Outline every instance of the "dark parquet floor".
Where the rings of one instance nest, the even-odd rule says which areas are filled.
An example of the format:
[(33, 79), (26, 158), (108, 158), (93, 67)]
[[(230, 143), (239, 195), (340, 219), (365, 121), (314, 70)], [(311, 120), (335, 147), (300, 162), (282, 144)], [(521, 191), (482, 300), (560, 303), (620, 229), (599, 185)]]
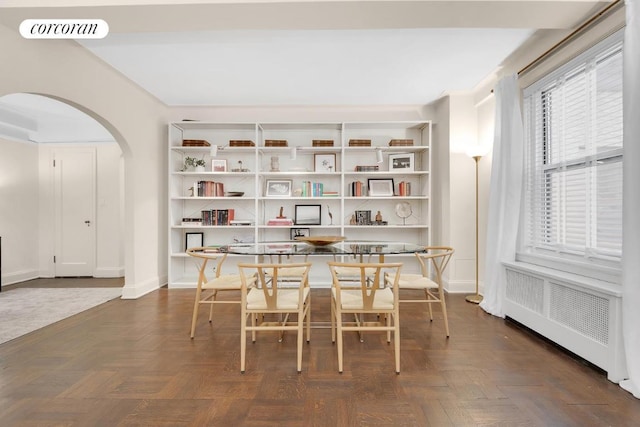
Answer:
[[(262, 333), (255, 344), (248, 344), (246, 374), (239, 372), (239, 306), (222, 305), (212, 326), (202, 312), (194, 340), (188, 339), (194, 290), (160, 290), (136, 300), (115, 300), (9, 342), (0, 345), (0, 426), (467, 426), (637, 426), (640, 422), (640, 402), (606, 379), (606, 375), (568, 355), (538, 337), (512, 323), (484, 313), (479, 307), (465, 302), (462, 295), (448, 295), (451, 338), (446, 340), (440, 310), (432, 323), (418, 304), (402, 307), (401, 374), (394, 374), (392, 345), (388, 345), (383, 334), (369, 334), (361, 344), (353, 332), (345, 341), (345, 373), (337, 373), (337, 358), (329, 329), (313, 329), (311, 343), (304, 346), (303, 373), (297, 374), (295, 334), (287, 334), (280, 344), (275, 333)], [(313, 290), (313, 321), (328, 320), (328, 290)]]

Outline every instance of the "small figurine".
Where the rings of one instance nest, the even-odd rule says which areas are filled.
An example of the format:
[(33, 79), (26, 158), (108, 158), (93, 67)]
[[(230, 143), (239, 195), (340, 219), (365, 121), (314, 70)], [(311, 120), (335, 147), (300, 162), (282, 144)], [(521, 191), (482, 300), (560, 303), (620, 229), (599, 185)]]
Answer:
[(286, 218), (283, 214), (283, 209), (285, 209), (281, 206), (280, 208), (279, 215), (277, 218)]
[(350, 225), (356, 225), (356, 218), (355, 214), (352, 214), (352, 216), (350, 220)]
[(379, 223), (381, 223), (383, 221), (381, 213), (381, 211), (378, 211), (375, 217), (375, 221)]
[(330, 225), (333, 225), (333, 216), (330, 210), (330, 206), (328, 205), (327, 204), (328, 215), (330, 219)]

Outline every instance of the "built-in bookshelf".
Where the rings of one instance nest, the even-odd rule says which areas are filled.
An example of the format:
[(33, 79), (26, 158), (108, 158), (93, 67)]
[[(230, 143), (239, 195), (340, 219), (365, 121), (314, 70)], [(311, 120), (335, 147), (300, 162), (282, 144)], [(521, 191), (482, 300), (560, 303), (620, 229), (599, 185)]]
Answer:
[[(428, 245), (430, 241), (431, 206), (431, 123), (427, 121), (403, 122), (279, 123), (222, 123), (187, 121), (169, 123), (168, 166), (169, 186), (168, 205), (169, 287), (195, 287), (197, 270), (185, 251), (187, 233), (202, 232), (204, 245), (220, 245), (237, 242), (289, 240), (299, 227), (305, 235), (341, 235), (353, 240), (392, 240)], [(312, 268), (311, 282), (329, 285), (328, 269), (322, 267), (329, 259), (319, 257), (311, 261), (320, 266)], [(237, 261), (256, 261), (252, 257), (229, 256), (222, 273), (233, 273)], [(185, 168), (185, 157), (204, 160), (205, 168), (197, 171)], [(406, 264), (405, 271), (417, 270), (413, 256), (397, 256)], [(402, 215), (397, 213), (402, 204)]]

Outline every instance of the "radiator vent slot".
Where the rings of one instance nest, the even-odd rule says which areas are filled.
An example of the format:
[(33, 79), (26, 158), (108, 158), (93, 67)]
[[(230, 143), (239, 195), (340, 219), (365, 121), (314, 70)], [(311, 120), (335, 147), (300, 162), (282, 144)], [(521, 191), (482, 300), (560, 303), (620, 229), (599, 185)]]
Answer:
[(541, 314), (543, 313), (543, 300), (544, 282), (542, 279), (518, 272), (510, 269), (506, 269), (507, 280), (506, 293), (506, 298), (522, 306)]
[(600, 343), (604, 344), (608, 344), (609, 328), (609, 302), (607, 299), (588, 293), (555, 283), (550, 283), (550, 306), (549, 317), (554, 320)]

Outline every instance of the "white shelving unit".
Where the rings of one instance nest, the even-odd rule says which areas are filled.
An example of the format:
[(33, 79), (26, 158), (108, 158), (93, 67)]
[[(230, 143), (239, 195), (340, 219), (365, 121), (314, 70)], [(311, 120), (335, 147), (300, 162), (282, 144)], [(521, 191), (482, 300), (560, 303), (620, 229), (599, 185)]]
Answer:
[[(185, 121), (169, 123), (168, 163), (169, 263), (169, 287), (195, 287), (197, 269), (185, 253), (186, 233), (202, 233), (204, 245), (221, 245), (236, 241), (258, 241), (289, 240), (291, 228), (308, 228), (311, 235), (342, 235), (351, 240), (397, 240), (426, 245), (430, 244), (431, 202), (431, 121), (399, 122), (283, 123), (222, 123)], [(394, 194), (398, 194), (398, 184), (402, 181), (411, 183), (411, 196), (352, 196), (350, 192), (351, 182), (360, 181), (366, 187), (369, 179), (393, 179)], [(295, 205), (321, 205), (321, 225), (267, 226), (269, 219), (276, 218), (282, 209), (283, 215), (295, 221)], [(186, 218), (200, 218), (203, 210), (222, 210), (233, 209), (236, 220), (250, 220), (252, 225), (196, 225), (182, 220)], [(242, 197), (193, 197), (191, 188), (200, 181), (223, 182), (225, 192), (243, 192)], [(267, 180), (291, 181), (292, 197), (272, 197), (265, 194)], [(322, 183), (324, 191), (337, 191), (337, 196), (301, 197), (297, 192), (305, 181)], [(330, 282), (329, 270), (320, 265), (329, 260), (324, 257), (315, 257), (310, 279), (321, 286)], [(350, 223), (355, 211), (371, 211), (372, 220), (379, 211), (386, 225), (354, 225)], [(335, 154), (335, 169), (330, 172), (314, 172), (314, 158), (315, 154)], [(390, 168), (389, 155), (405, 153), (413, 156), (413, 171)], [(205, 172), (183, 172), (184, 160), (187, 156), (206, 160)], [(404, 271), (418, 272), (417, 263), (411, 255), (386, 258), (405, 262)], [(223, 272), (233, 273), (237, 261), (256, 261), (252, 258), (230, 255)], [(404, 220), (395, 214), (398, 202), (410, 203), (412, 214)], [(182, 147), (184, 139), (200, 139), (208, 141), (212, 147)], [(212, 160), (226, 160), (227, 172), (212, 172)], [(350, 139), (371, 139), (371, 147), (349, 147)], [(413, 139), (413, 146), (388, 146), (391, 139)], [(251, 147), (230, 147), (230, 140), (250, 140), (256, 145)], [(265, 140), (286, 140), (289, 147), (265, 147)], [(312, 140), (333, 140), (334, 147), (312, 147)], [(356, 166), (378, 166), (379, 171), (355, 172)], [(271, 171), (272, 156), (278, 158), (279, 171)], [(378, 163), (381, 153), (383, 162)]]

